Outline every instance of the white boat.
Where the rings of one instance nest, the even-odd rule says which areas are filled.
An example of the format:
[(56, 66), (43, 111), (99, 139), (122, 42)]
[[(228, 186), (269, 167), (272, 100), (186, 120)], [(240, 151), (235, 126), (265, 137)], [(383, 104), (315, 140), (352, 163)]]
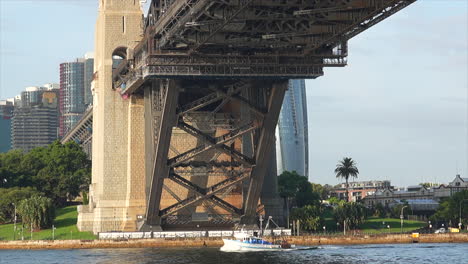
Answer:
[(235, 239), (223, 239), (224, 245), (220, 250), (227, 252), (235, 252), (258, 251), (273, 251), (294, 250), (295, 246), (290, 244), (285, 241), (279, 241), (276, 243), (272, 243), (255, 236), (251, 236), (243, 232), (235, 235)]

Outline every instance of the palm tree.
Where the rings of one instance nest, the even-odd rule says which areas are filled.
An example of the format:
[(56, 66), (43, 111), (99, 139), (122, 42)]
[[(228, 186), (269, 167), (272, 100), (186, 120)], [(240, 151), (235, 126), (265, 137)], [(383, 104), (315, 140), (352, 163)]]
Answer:
[(348, 181), (350, 177), (357, 178), (359, 173), (358, 169), (357, 169), (355, 161), (352, 160), (352, 158), (345, 157), (343, 160), (339, 161), (339, 162), (336, 167), (335, 172), (337, 178), (341, 178), (345, 179), (346, 183), (346, 201), (349, 201), (348, 188)]

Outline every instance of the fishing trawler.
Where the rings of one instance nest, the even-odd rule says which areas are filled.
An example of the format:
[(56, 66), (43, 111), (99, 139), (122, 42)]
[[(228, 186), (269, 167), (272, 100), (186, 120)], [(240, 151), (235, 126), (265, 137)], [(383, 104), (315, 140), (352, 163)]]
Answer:
[(235, 239), (223, 239), (224, 245), (220, 250), (228, 252), (251, 251), (269, 251), (290, 250), (295, 249), (295, 245), (290, 244), (284, 240), (279, 240), (274, 243), (265, 240), (261, 238), (256, 236), (252, 236), (244, 232), (240, 232), (242, 233), (235, 234)]
[[(271, 251), (290, 250), (294, 250), (296, 247), (290, 244), (284, 239), (277, 240), (273, 243), (263, 239), (255, 232), (251, 235), (245, 232), (242, 227), (241, 232), (234, 234), (234, 239), (223, 239), (224, 246), (219, 250), (227, 252), (233, 252), (256, 251)], [(267, 230), (270, 223), (270, 221), (278, 227), (279, 227), (272, 219), (272, 217), (270, 216), (264, 230)], [(260, 217), (260, 223), (262, 223), (262, 217)], [(259, 225), (262, 226), (262, 224)]]

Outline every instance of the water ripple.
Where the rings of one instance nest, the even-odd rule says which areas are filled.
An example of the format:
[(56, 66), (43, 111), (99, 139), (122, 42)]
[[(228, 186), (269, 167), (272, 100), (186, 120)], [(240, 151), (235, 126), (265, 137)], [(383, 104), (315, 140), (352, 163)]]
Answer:
[(160, 249), (156, 248), (142, 249), (103, 249), (81, 250), (10, 250), (0, 251), (0, 264), (13, 263), (21, 264), (26, 263), (64, 263), (68, 264), (81, 263), (112, 264), (141, 264), (228, 264), (292, 264), (296, 263), (305, 264), (367, 264), (418, 263), (468, 264), (468, 244), (400, 244), (398, 245), (368, 245), (346, 246), (322, 246), (315, 249), (284, 252), (265, 252), (231, 253), (222, 252), (215, 248), (185, 249)]

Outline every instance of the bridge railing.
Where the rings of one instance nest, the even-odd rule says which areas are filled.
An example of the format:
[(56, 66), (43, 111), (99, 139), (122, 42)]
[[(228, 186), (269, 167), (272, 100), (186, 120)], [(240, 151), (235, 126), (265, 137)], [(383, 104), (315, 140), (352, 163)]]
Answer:
[[(98, 234), (98, 239), (109, 240), (136, 239), (166, 238), (184, 238), (207, 237), (233, 237), (237, 234), (246, 233), (253, 236), (255, 232), (260, 235), (261, 230), (230, 231), (228, 230), (215, 230), (211, 231), (203, 230), (198, 231), (187, 231), (159, 232), (102, 232)], [(272, 230), (264, 230), (263, 233), (264, 236), (269, 236), (273, 233), (274, 236), (291, 236), (291, 229), (274, 229)]]

